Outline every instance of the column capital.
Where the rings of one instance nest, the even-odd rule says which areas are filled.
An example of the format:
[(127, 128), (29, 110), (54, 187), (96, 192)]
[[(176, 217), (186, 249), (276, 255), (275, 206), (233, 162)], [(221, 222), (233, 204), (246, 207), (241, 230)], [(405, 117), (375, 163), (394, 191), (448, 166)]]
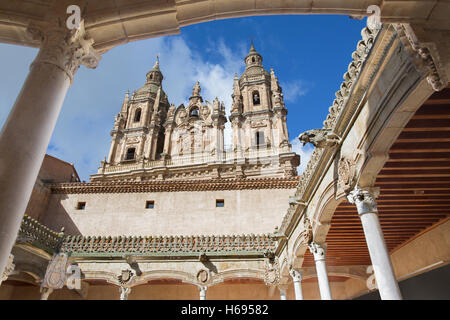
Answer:
[(359, 216), (366, 213), (377, 213), (377, 208), (375, 199), (379, 194), (379, 188), (361, 188), (356, 185), (355, 189), (350, 192), (347, 196), (349, 202), (356, 205)]
[(35, 66), (41, 64), (52, 64), (64, 71), (72, 82), (75, 74), (81, 64), (89, 68), (96, 68), (101, 57), (92, 47), (94, 40), (86, 37), (86, 32), (84, 28), (84, 23), (82, 20), (78, 29), (68, 29), (58, 18), (51, 21), (37, 24), (32, 23), (27, 27), (27, 31), (33, 39), (41, 42), (40, 50), (36, 58), (33, 62), (31, 66)]
[(311, 242), (308, 246), (308, 247), (310, 251), (314, 256), (314, 260), (317, 261), (325, 260), (325, 256), (326, 246), (322, 244), (322, 245), (319, 244), (315, 242)]
[(131, 291), (131, 288), (122, 286), (119, 287), (120, 293), (120, 300), (128, 300), (128, 296)]
[(15, 268), (15, 264), (13, 263), (14, 259), (14, 256), (11, 254), (10, 253), (7, 264), (5, 268), (5, 269), (1, 275), (0, 282), (0, 286), (3, 281), (6, 281), (10, 274), (13, 273), (13, 272)]
[(293, 269), (292, 268), (289, 272), (294, 282), (298, 282), (302, 281), (302, 275), (301, 271)]

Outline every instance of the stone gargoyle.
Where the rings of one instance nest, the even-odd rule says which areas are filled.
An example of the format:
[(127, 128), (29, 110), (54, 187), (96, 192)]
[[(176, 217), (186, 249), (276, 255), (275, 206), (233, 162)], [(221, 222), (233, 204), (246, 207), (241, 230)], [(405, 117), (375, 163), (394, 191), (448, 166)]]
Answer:
[(336, 146), (339, 144), (340, 140), (339, 136), (329, 130), (323, 129), (312, 129), (301, 134), (298, 138), (302, 143), (303, 141), (303, 146), (309, 143), (313, 144), (316, 148), (331, 148)]

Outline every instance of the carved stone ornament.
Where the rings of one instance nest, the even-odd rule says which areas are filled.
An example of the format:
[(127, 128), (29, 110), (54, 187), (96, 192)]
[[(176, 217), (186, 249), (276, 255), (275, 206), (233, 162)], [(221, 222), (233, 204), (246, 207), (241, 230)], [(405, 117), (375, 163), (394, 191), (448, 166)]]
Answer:
[(409, 24), (393, 24), (398, 34), (400, 39), (414, 59), (415, 59), (416, 65), (421, 72), (427, 75), (427, 80), (435, 91), (440, 91), (446, 87), (448, 83), (446, 72), (442, 65), (435, 43), (431, 42), (422, 43), (418, 39), (412, 28)]
[(208, 280), (209, 276), (207, 271), (202, 269), (203, 270), (200, 270), (197, 274), (197, 280), (201, 283), (206, 283)]
[(349, 202), (356, 205), (359, 216), (366, 213), (377, 213), (377, 208), (375, 198), (376, 195), (374, 195), (368, 190), (362, 189), (357, 186), (354, 190), (351, 191), (347, 197)]
[(315, 262), (316, 261), (326, 260), (325, 259), (325, 248), (317, 243), (315, 242), (311, 242), (308, 247), (309, 247), (310, 252), (313, 254)]
[(93, 39), (87, 39), (83, 21), (82, 20), (78, 29), (69, 30), (62, 21), (56, 18), (52, 22), (48, 22), (37, 24), (31, 24), (27, 27), (27, 31), (33, 39), (41, 41), (41, 48), (36, 58), (32, 64), (34, 66), (41, 64), (52, 64), (65, 71), (72, 83), (74, 75), (81, 64), (89, 68), (96, 68), (101, 57), (93, 48)]
[(6, 281), (9, 275), (14, 271), (15, 265), (13, 262), (14, 258), (15, 257), (11, 254), (10, 254), (8, 259), (7, 264), (3, 272), (0, 280), (0, 284), (4, 281)]
[(302, 279), (302, 273), (300, 271), (293, 269), (291, 269), (289, 273), (292, 278), (294, 282), (300, 282)]
[(337, 186), (338, 190), (337, 194), (344, 192), (348, 192), (353, 186), (355, 182), (356, 176), (356, 161), (342, 157), (338, 163), (338, 179)]
[(330, 130), (326, 129), (313, 129), (303, 133), (298, 137), (301, 142), (303, 142), (303, 147), (306, 143), (310, 143), (319, 148), (330, 148), (335, 147), (340, 143), (340, 138), (334, 133)]
[(64, 253), (59, 253), (54, 255), (47, 267), (46, 273), (44, 279), (42, 283), (42, 287), (46, 288), (57, 289), (62, 289), (66, 282), (66, 274), (68, 259), (68, 255)]
[(278, 285), (280, 282), (280, 278), (279, 263), (277, 258), (275, 258), (272, 264), (268, 259), (265, 264), (264, 281), (265, 285)]
[(118, 280), (120, 284), (125, 284), (130, 283), (133, 277), (133, 273), (132, 271), (127, 269), (128, 270), (122, 270), (120, 275), (118, 276)]

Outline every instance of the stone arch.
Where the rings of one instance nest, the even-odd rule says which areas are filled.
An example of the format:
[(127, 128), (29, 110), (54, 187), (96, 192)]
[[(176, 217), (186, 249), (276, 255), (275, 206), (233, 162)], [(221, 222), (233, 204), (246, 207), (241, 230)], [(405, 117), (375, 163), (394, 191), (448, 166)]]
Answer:
[(258, 269), (245, 269), (241, 268), (243, 269), (232, 269), (221, 272), (217, 274), (212, 275), (209, 283), (212, 285), (218, 284), (223, 282), (227, 280), (239, 278), (251, 278), (261, 280), (265, 281), (264, 280), (264, 270)]

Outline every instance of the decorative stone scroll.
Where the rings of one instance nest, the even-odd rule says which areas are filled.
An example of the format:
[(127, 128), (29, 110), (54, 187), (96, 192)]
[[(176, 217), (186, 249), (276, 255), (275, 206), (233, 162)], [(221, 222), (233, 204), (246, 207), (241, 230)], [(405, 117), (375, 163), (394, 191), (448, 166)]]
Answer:
[(435, 91), (440, 91), (446, 87), (449, 81), (445, 71), (440, 60), (439, 54), (435, 44), (432, 42), (423, 43), (419, 41), (412, 28), (409, 24), (393, 24), (396, 30), (400, 39), (405, 47), (413, 57), (420, 71), (427, 76), (427, 80)]

